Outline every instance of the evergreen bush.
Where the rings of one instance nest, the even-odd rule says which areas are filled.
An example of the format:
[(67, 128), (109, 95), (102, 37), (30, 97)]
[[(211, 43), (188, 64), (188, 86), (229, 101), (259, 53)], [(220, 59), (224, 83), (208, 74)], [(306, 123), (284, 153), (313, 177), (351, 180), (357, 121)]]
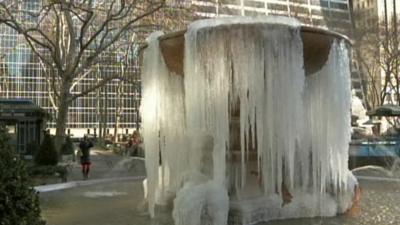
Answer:
[(74, 152), (74, 146), (70, 137), (68, 136), (67, 135), (65, 142), (62, 147), (61, 149), (61, 153), (65, 155), (73, 154)]
[(24, 161), (18, 157), (8, 142), (8, 136), (5, 127), (0, 124), (0, 201), (0, 225), (43, 225), (45, 224), (40, 215), (39, 201), (37, 192), (33, 189), (30, 183), (29, 178)]
[(49, 135), (51, 134), (46, 133), (43, 140), (39, 150), (35, 156), (35, 163), (38, 165), (57, 165), (58, 161), (58, 154), (54, 144), (53, 138)]
[[(28, 168), (28, 172), (30, 177), (34, 179), (36, 178), (47, 177), (58, 177), (60, 178), (62, 182), (67, 182), (68, 170), (67, 166), (62, 165), (50, 166), (52, 165), (37, 166), (39, 165), (34, 165), (29, 167)], [(42, 185), (47, 183), (38, 183), (35, 185)]]
[(25, 154), (28, 155), (35, 155), (39, 150), (39, 146), (37, 142), (31, 142), (27, 144), (27, 146)]

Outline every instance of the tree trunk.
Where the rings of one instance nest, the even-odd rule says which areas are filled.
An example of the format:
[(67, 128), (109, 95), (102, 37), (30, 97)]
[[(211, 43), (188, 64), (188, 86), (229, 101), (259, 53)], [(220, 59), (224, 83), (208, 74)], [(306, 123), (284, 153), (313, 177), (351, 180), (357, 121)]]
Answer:
[[(103, 100), (101, 97), (101, 92), (103, 92), (103, 88), (100, 88), (96, 90), (96, 109), (98, 117), (97, 119), (98, 119), (99, 137), (101, 139), (104, 141), (104, 137), (105, 135), (103, 133)], [(98, 82), (98, 79), (97, 80)]]
[(114, 135), (114, 141), (115, 143), (118, 142), (118, 132), (120, 120), (120, 114), (119, 116), (117, 111), (115, 117)]
[(97, 107), (98, 122), (99, 132), (99, 138), (102, 139), (103, 139), (103, 132), (102, 121), (103, 117), (102, 106), (102, 100), (100, 96), (100, 92), (101, 88), (99, 88), (96, 93), (96, 97), (97, 103), (96, 107)]
[(102, 120), (103, 126), (102, 124), (103, 130), (104, 139), (108, 134), (107, 131), (108, 112), (108, 87), (106, 86), (103, 88), (105, 89), (104, 91), (105, 95), (104, 93), (103, 103), (102, 107), (103, 107)]
[(118, 131), (120, 124), (121, 117), (122, 111), (122, 99), (121, 101), (122, 96), (123, 86), (123, 82), (120, 82), (118, 85), (116, 100), (115, 115), (114, 133), (114, 142), (117, 142), (118, 140)]
[(58, 111), (56, 125), (56, 129), (55, 146), (57, 151), (60, 152), (62, 144), (63, 145), (64, 144), (65, 136), (66, 125), (68, 116), (68, 112), (70, 101), (71, 95), (69, 91), (72, 84), (72, 83), (68, 81), (64, 81), (62, 85), (62, 88), (59, 102), (58, 103)]

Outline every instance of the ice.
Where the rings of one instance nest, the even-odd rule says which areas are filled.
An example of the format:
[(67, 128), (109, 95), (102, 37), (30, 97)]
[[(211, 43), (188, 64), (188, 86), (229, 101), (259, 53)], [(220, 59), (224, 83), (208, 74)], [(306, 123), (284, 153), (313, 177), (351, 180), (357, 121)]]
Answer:
[[(318, 72), (307, 77), (306, 82), (305, 96), (306, 120), (305, 139), (307, 143), (304, 148), (309, 149), (312, 156), (311, 179), (314, 194), (318, 192), (323, 193), (330, 191), (337, 193), (342, 190), (347, 190), (346, 184), (348, 171), (348, 144), (350, 141), (351, 122), (350, 124), (351, 114), (351, 95), (349, 74), (348, 55), (347, 48), (343, 42), (339, 43), (335, 41), (332, 45), (328, 61), (324, 67)], [(307, 175), (309, 173), (301, 173)]]
[(187, 182), (183, 188), (178, 191), (174, 204), (173, 217), (176, 225), (226, 225), (227, 223), (229, 204), (229, 199), (225, 187), (214, 181), (210, 181), (196, 185), (191, 182)]
[(159, 84), (157, 75), (160, 73), (169, 73), (161, 56), (157, 38), (164, 33), (158, 32), (152, 34), (148, 39), (149, 46), (144, 55), (144, 61), (142, 81), (143, 89), (143, 98), (144, 100), (141, 107), (144, 143), (147, 151), (145, 155), (147, 179), (146, 185), (147, 189), (146, 192), (150, 215), (154, 218), (155, 195), (156, 187), (158, 183), (158, 172), (159, 150), (159, 129), (160, 129), (158, 120), (160, 115), (158, 111), (159, 99), (160, 92), (158, 88)]
[[(226, 224), (229, 198), (234, 199), (244, 218), (249, 217), (249, 221), (254, 221), (253, 211), (262, 212), (256, 217), (262, 221), (273, 219), (313, 216), (331, 216), (345, 211), (350, 205), (355, 184), (351, 173), (348, 169), (348, 145), (350, 138), (351, 99), (349, 61), (346, 42), (336, 40), (332, 42), (328, 59), (324, 66), (314, 74), (305, 74), (300, 23), (294, 19), (275, 17), (235, 18), (196, 21), (192, 23), (185, 34), (184, 73), (179, 75), (169, 72), (160, 51), (158, 38), (160, 33), (151, 36), (144, 57), (143, 90), (143, 103), (142, 112), (146, 153), (147, 185), (147, 196), (150, 214), (154, 216), (154, 204), (165, 204), (175, 197), (173, 217), (176, 225), (187, 224)], [(235, 117), (240, 121), (239, 149), (233, 149), (230, 130)], [(256, 164), (258, 181), (254, 183), (247, 170)], [(234, 154), (239, 151), (239, 161), (235, 163)], [(221, 212), (217, 216), (209, 212)], [(256, 160), (251, 156), (256, 153)], [(215, 199), (221, 200), (216, 205)]]
[[(184, 134), (185, 128), (184, 123), (183, 86), (182, 76), (170, 74), (161, 55), (158, 38), (162, 33), (158, 32), (152, 34), (148, 39), (149, 46), (144, 55), (144, 67), (142, 79), (143, 87), (143, 102), (141, 110), (143, 121), (142, 120), (143, 127), (144, 145), (146, 149), (145, 159), (146, 163), (147, 179), (147, 197), (150, 215), (154, 218), (154, 207), (156, 202), (163, 203), (164, 199), (167, 199), (171, 192), (175, 193), (180, 186), (182, 174), (187, 171), (188, 163), (188, 154)], [(160, 161), (163, 162), (159, 168)]]

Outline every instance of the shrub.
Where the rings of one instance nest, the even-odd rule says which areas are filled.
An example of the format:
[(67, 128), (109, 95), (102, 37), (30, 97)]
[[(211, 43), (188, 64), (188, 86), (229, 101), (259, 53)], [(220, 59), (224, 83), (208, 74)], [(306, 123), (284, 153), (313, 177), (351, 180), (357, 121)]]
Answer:
[(63, 182), (67, 180), (68, 171), (67, 166), (63, 166), (59, 165), (53, 166), (49, 165), (41, 166), (33, 165), (35, 166), (30, 166), (28, 169), (29, 176), (32, 177), (48, 177), (55, 176), (61, 178), (61, 179)]
[(0, 225), (41, 225), (45, 224), (40, 215), (40, 210), (38, 196), (37, 192), (31, 186), (24, 161), (18, 157), (8, 142), (8, 138), (4, 126), (0, 125), (0, 202)]
[(35, 166), (29, 167), (29, 172), (28, 172), (30, 176), (50, 176), (57, 175), (61, 177), (66, 175), (68, 173), (67, 168), (66, 166), (62, 166), (58, 165), (56, 166), (52, 166), (46, 165), (48, 166)]
[(38, 150), (39, 152), (39, 147), (38, 143), (34, 142), (29, 142), (31, 143), (27, 144), (27, 146), (25, 154), (28, 155), (33, 155), (37, 154)]
[(67, 135), (65, 142), (62, 147), (61, 149), (61, 153), (65, 155), (72, 154), (74, 153), (74, 146), (70, 137), (68, 136)]
[(115, 153), (116, 154), (122, 155), (123, 153), (123, 147), (121, 145), (117, 144), (113, 144), (109, 146), (109, 149)]
[(35, 156), (35, 163), (38, 165), (56, 165), (58, 162), (58, 156), (57, 151), (55, 148), (53, 139), (50, 135), (46, 133), (43, 140), (39, 150)]

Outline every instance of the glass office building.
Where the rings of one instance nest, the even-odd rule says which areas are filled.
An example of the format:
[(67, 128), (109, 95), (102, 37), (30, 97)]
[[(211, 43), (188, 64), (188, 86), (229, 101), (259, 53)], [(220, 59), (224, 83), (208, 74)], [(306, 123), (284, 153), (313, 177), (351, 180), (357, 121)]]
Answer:
[[(348, 36), (352, 35), (351, 29), (352, 25), (351, 24), (352, 20), (350, 12), (349, 0), (216, 0), (212, 1), (206, 0), (195, 0), (191, 2), (198, 7), (198, 14), (203, 17), (218, 17), (241, 16), (259, 16), (272, 15), (294, 17), (304, 24), (324, 28), (330, 29)], [(361, 80), (358, 68), (353, 66), (352, 69), (352, 87), (358, 97), (364, 100), (364, 95), (361, 83)]]
[[(108, 76), (112, 76), (118, 73), (123, 74), (126, 79), (122, 81), (116, 79), (111, 81), (105, 86), (89, 94), (74, 101), (69, 108), (67, 128), (66, 132), (76, 137), (80, 137), (84, 134), (98, 134), (99, 124), (102, 120), (106, 125), (105, 132), (113, 135), (117, 116), (120, 115), (119, 129), (118, 133), (122, 134), (131, 133), (139, 126), (139, 121), (138, 110), (140, 99), (140, 80), (138, 62), (135, 52), (129, 52), (127, 59), (124, 52), (118, 52), (114, 51), (102, 55), (103, 60), (99, 65), (95, 66), (89, 71), (84, 72), (89, 74), (79, 81), (73, 88), (72, 93), (79, 93), (103, 78)], [(44, 109), (52, 116), (47, 125), (51, 133), (55, 133), (55, 126), (56, 110), (50, 89), (50, 83), (49, 79), (46, 75), (46, 71), (38, 59), (33, 53), (22, 36), (18, 35), (15, 31), (4, 25), (0, 25), (0, 98), (15, 99), (28, 99)], [(41, 0), (33, 0), (22, 3), (22, 7), (28, 10), (34, 11), (40, 8)], [(19, 18), (23, 15), (15, 15)], [(33, 23), (36, 21), (28, 21)]]
[(205, 17), (228, 16), (234, 15), (249, 16), (272, 15), (276, 15), (294, 17), (301, 21), (302, 23), (320, 27), (327, 27), (349, 35), (351, 18), (350, 17), (348, 0), (217, 0), (213, 3), (207, 0), (196, 0), (192, 2), (199, 6), (199, 14)]

